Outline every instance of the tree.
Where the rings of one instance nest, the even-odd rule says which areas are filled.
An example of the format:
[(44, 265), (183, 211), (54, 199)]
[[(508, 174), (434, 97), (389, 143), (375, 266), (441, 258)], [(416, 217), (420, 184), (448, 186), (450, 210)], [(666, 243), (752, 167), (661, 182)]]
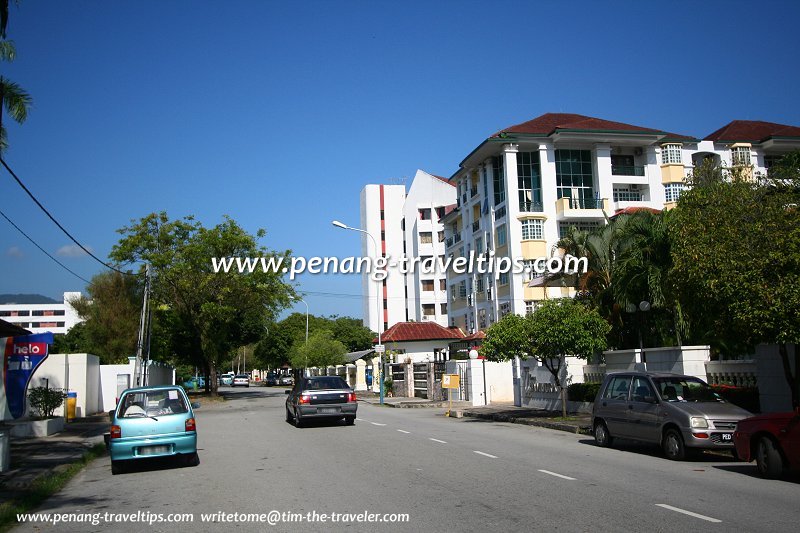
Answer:
[(692, 180), (693, 187), (682, 194), (673, 215), (673, 274), (684, 307), (694, 323), (708, 331), (709, 336), (747, 346), (763, 343), (777, 344), (794, 405), (800, 404), (800, 352), (795, 350), (795, 372), (791, 370), (787, 344), (800, 344), (800, 212), (800, 177), (797, 154), (790, 154), (785, 165), (770, 169), (770, 177), (755, 179), (747, 172), (715, 167), (709, 163), (696, 170)]
[[(206, 388), (216, 395), (217, 383), (217, 367), (224, 362), (232, 350), (260, 339), (265, 326), (288, 302), (293, 289), (283, 282), (282, 273), (256, 269), (252, 272), (214, 272), (211, 258), (248, 257), (283, 258), (284, 262), (289, 260), (289, 250), (278, 254), (257, 243), (267, 233), (262, 229), (252, 236), (230, 218), (211, 228), (206, 228), (190, 217), (172, 221), (165, 212), (151, 214), (118, 231), (124, 236), (111, 252), (111, 258), (120, 263), (149, 263), (153, 277), (153, 304), (163, 310), (172, 332), (185, 343), (183, 352), (174, 352), (177, 359), (201, 367), (210, 379), (206, 380)], [(177, 342), (170, 345), (177, 350)]]
[[(7, 148), (7, 136), (5, 127), (3, 123), (3, 110), (18, 123), (23, 123), (27, 118), (28, 111), (32, 103), (32, 99), (28, 93), (16, 83), (0, 75), (0, 154)], [(10, 62), (16, 58), (16, 51), (13, 41), (6, 40), (6, 32), (9, 12), (8, 7), (8, 0), (0, 0), (0, 39), (0, 60)]]
[(74, 335), (67, 334), (68, 339), (62, 341), (64, 347), (75, 346), (82, 351), (98, 355), (102, 363), (109, 364), (127, 362), (127, 357), (135, 355), (137, 348), (142, 300), (142, 286), (139, 278), (113, 271), (107, 271), (93, 277), (87, 288), (88, 298), (80, 298), (70, 302), (84, 321)]
[(492, 361), (503, 361), (517, 356), (524, 357), (531, 357), (542, 363), (550, 372), (560, 392), (563, 416), (566, 416), (566, 388), (561, 375), (567, 354), (583, 359), (590, 359), (592, 355), (606, 348), (606, 337), (611, 327), (596, 311), (573, 299), (547, 300), (533, 313), (525, 317), (510, 314), (488, 328), (481, 350), (483, 356)]
[(290, 351), (290, 361), (293, 368), (323, 367), (325, 366), (340, 365), (344, 363), (344, 356), (347, 351), (346, 345), (334, 338), (333, 332), (326, 330), (319, 330), (310, 335), (307, 343), (303, 342), (294, 344)]
[(335, 339), (343, 343), (349, 352), (365, 350), (372, 348), (374, 339), (376, 338), (377, 334), (364, 326), (361, 320), (349, 317), (331, 317), (329, 327), (332, 332)]

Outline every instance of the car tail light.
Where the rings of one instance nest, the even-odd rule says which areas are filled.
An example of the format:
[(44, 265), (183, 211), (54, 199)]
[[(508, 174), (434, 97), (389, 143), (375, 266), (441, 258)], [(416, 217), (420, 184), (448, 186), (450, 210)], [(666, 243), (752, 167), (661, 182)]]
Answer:
[(352, 392), (348, 394), (348, 402), (357, 402), (357, 398), (355, 393), (353, 392)]
[(196, 426), (195, 419), (193, 418), (187, 418), (185, 422), (185, 431), (188, 432), (192, 431), (196, 431)]
[(298, 403), (301, 404), (309, 404), (310, 402), (310, 396), (306, 395), (301, 395), (298, 400)]
[(117, 438), (121, 438), (121, 427), (117, 425), (112, 425), (111, 427), (110, 434), (110, 438), (112, 439)]
[(696, 438), (705, 439), (709, 438), (709, 435), (706, 433), (694, 433), (694, 437)]

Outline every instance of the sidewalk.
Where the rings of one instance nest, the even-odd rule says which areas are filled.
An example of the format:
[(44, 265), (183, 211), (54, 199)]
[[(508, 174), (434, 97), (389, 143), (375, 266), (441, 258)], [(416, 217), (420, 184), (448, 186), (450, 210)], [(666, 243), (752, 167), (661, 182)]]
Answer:
[(10, 470), (0, 473), (0, 503), (4, 502), (28, 488), (38, 479), (56, 472), (81, 459), (85, 453), (95, 445), (104, 443), (103, 435), (108, 431), (110, 424), (108, 414), (99, 414), (75, 420), (66, 424), (63, 431), (47, 437), (10, 438)]
[[(488, 420), (542, 427), (579, 434), (591, 434), (591, 416), (587, 414), (570, 414), (565, 420), (559, 412), (523, 407), (517, 407), (511, 404), (501, 404), (473, 407), (470, 402), (453, 401), (451, 416), (459, 418), (463, 416)], [(431, 401), (423, 398), (385, 397), (383, 406), (397, 408), (438, 408), (447, 409), (450, 404), (446, 401)], [(375, 405), (380, 404), (379, 395), (369, 392), (357, 392), (358, 400)]]

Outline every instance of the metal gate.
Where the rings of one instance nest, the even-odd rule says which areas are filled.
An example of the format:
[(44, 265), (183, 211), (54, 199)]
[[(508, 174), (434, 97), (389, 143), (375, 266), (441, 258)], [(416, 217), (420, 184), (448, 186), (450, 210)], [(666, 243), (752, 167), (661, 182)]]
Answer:
[(415, 363), (413, 366), (414, 392), (414, 397), (428, 398), (428, 363)]
[(457, 361), (459, 378), (459, 396), (462, 401), (470, 401), (469, 392), (469, 361), (465, 360)]

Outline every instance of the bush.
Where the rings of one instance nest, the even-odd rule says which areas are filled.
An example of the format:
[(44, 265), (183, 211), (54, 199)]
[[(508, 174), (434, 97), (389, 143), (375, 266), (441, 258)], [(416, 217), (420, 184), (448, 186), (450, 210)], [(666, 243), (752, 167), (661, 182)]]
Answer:
[(384, 381), (384, 392), (388, 393), (389, 392), (393, 392), (393, 381), (391, 378), (387, 377)]
[(567, 397), (568, 401), (581, 402), (594, 402), (596, 396), (600, 388), (601, 384), (599, 383), (576, 383), (568, 385), (567, 389)]
[(721, 396), (724, 400), (736, 405), (753, 413), (760, 413), (760, 401), (758, 387), (740, 387), (729, 385), (711, 385), (712, 390)]
[(64, 389), (41, 387), (30, 388), (28, 395), (28, 400), (30, 404), (39, 414), (42, 418), (53, 418), (55, 410), (61, 406), (68, 397), (67, 393)]

